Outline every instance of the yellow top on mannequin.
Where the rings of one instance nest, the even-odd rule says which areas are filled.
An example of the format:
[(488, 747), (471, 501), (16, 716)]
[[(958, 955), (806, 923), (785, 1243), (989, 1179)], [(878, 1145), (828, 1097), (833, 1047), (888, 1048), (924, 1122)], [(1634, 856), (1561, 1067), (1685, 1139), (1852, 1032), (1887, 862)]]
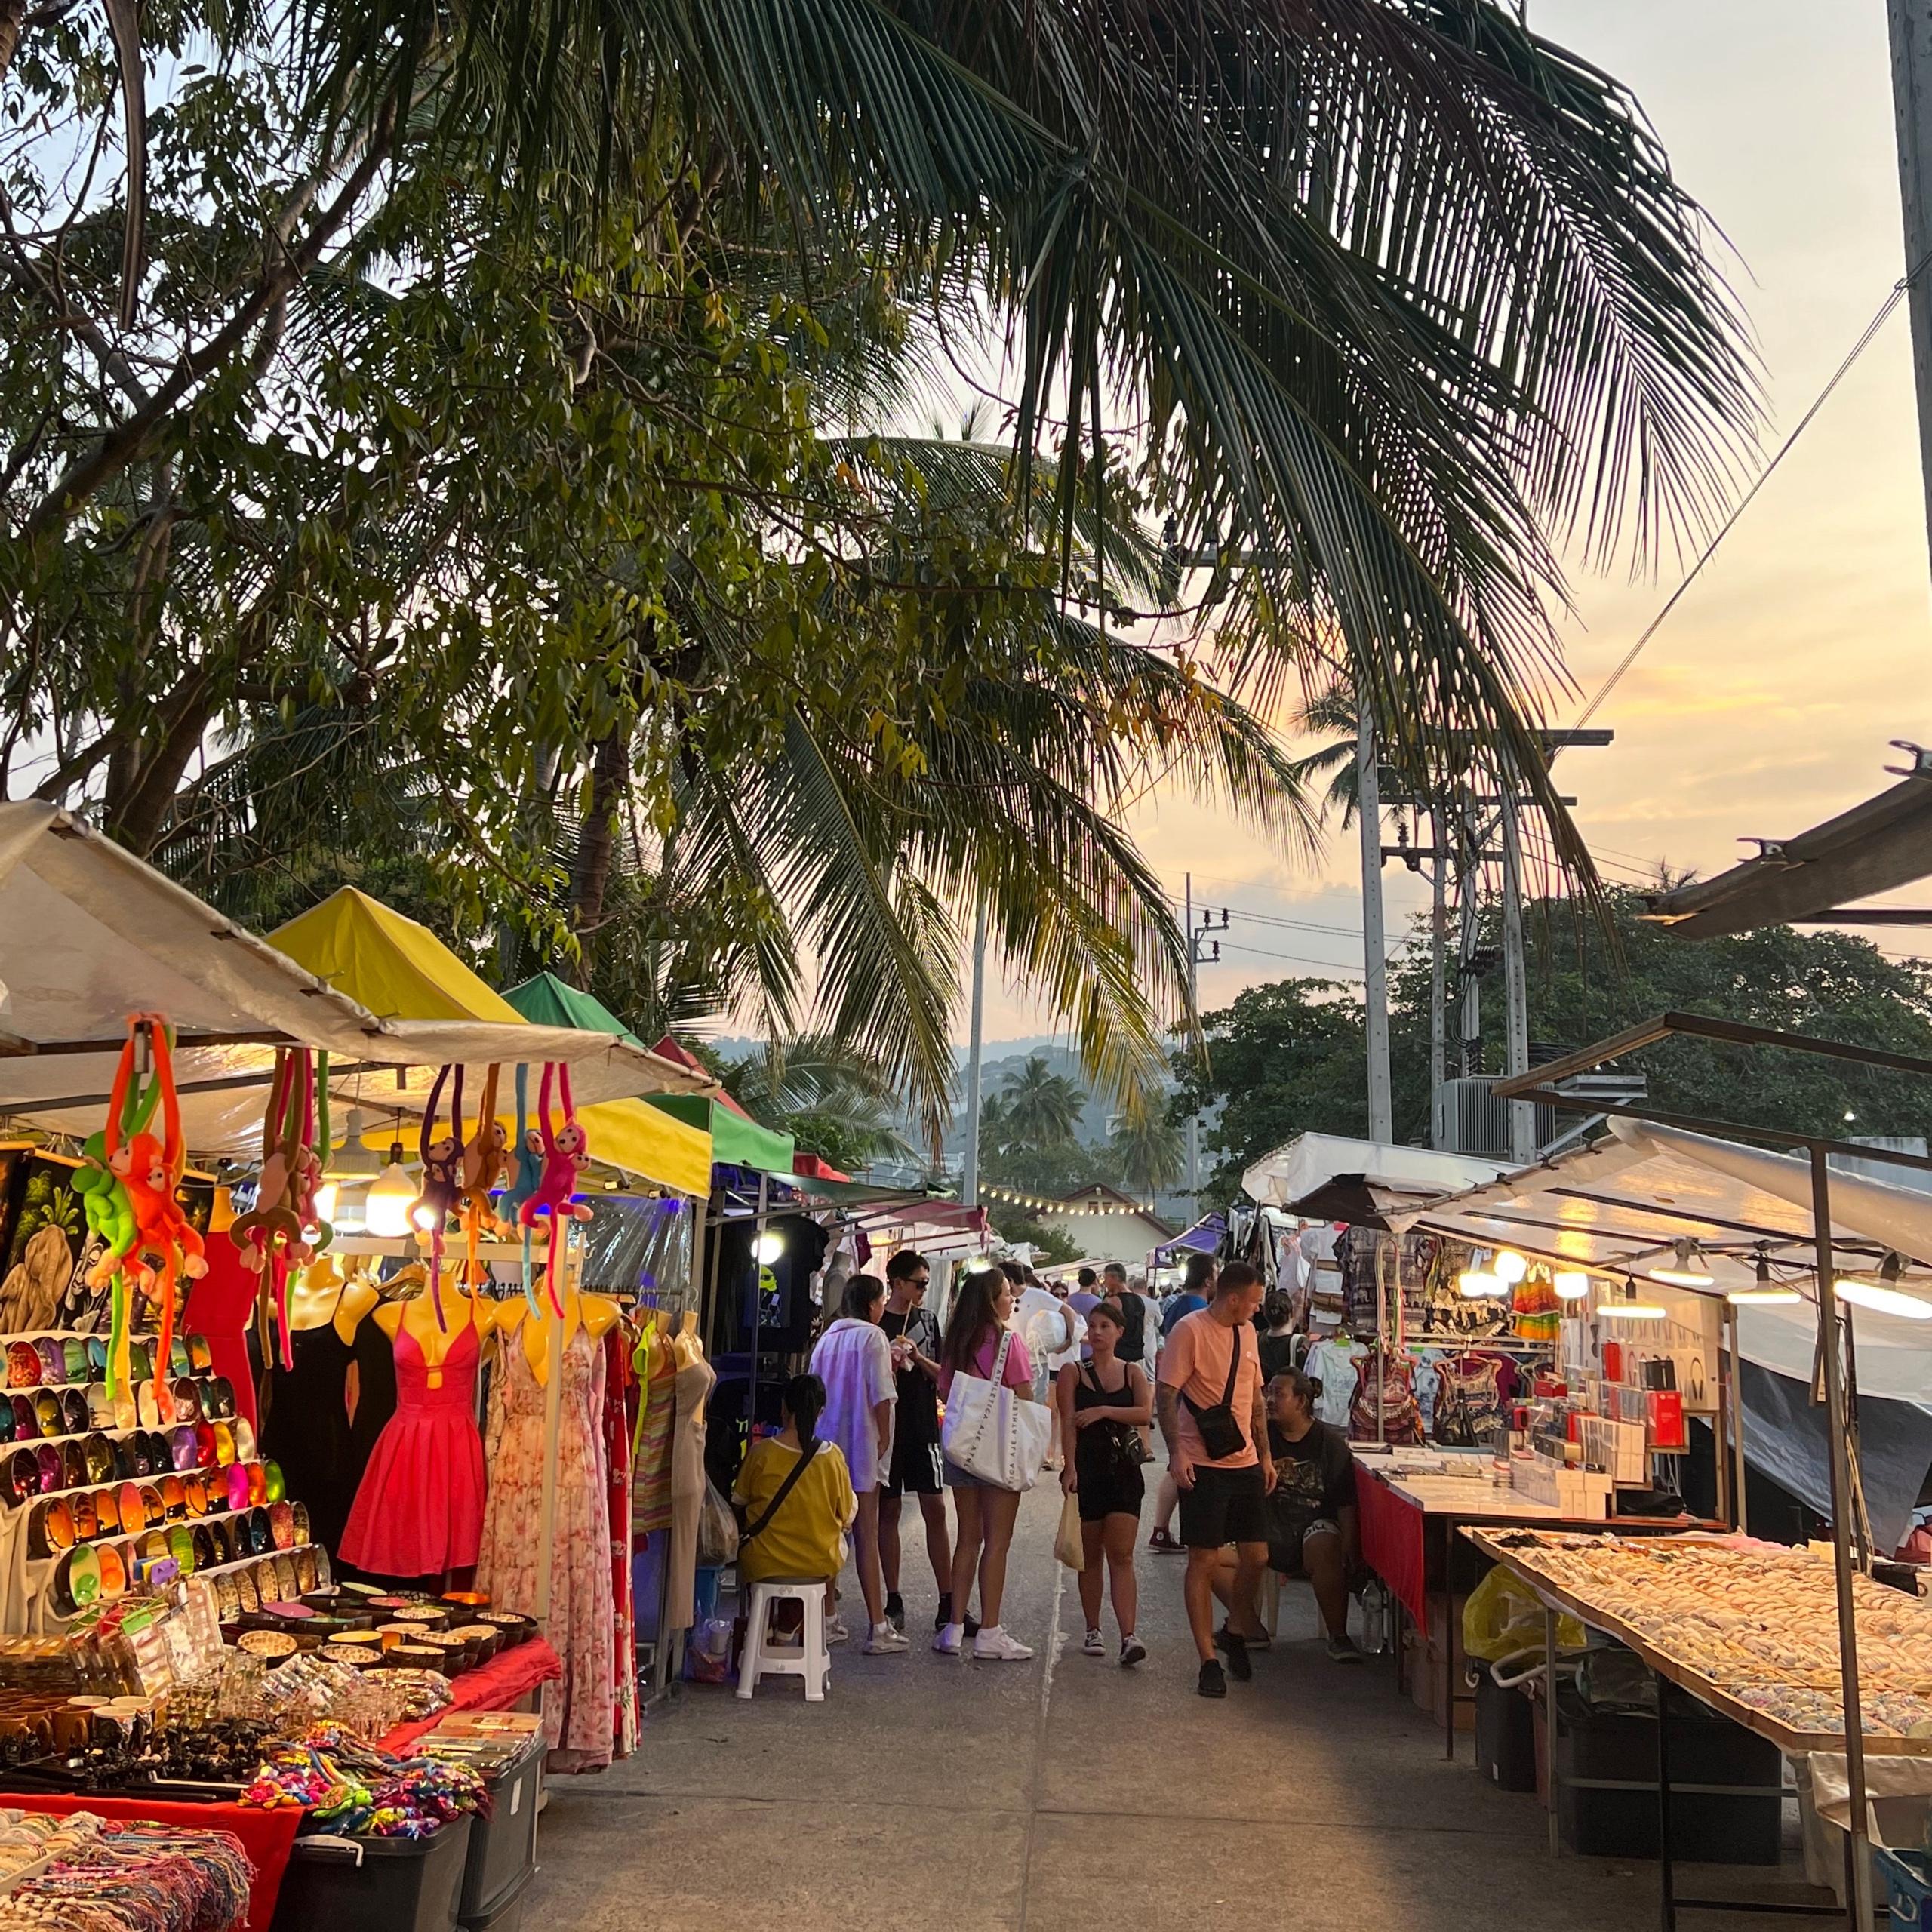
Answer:
[(438, 1371), (464, 1327), (474, 1327), (480, 1345), (495, 1327), (498, 1306), (485, 1298), (475, 1297), (460, 1285), (459, 1270), (454, 1266), (445, 1269), (442, 1287), (445, 1326), (438, 1326), (432, 1294), (426, 1290), (408, 1300), (386, 1302), (376, 1309), (373, 1318), (393, 1343), (405, 1322), (430, 1371)]
[[(525, 1358), (538, 1385), (547, 1386), (552, 1324), (547, 1309), (540, 1318), (531, 1320), (527, 1300), (517, 1297), (498, 1305), (497, 1328), (506, 1337), (514, 1335), (521, 1326)], [(573, 1287), (564, 1293), (561, 1346), (567, 1349), (579, 1326), (583, 1328), (593, 1342), (598, 1342), (621, 1317), (620, 1304), (606, 1297), (582, 1294)]]
[(344, 1346), (352, 1346), (355, 1330), (382, 1300), (378, 1290), (359, 1270), (345, 1282), (335, 1259), (325, 1254), (312, 1264), (291, 1285), (288, 1294), (289, 1323), (292, 1332), (309, 1332), (332, 1323)]

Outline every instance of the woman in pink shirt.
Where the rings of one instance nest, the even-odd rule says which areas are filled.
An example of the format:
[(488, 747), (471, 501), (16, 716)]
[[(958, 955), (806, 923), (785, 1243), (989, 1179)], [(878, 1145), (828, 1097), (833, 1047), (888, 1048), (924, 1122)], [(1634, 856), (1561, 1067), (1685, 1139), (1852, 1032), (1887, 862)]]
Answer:
[[(1004, 1632), (1000, 1620), (1008, 1555), (1020, 1498), (1020, 1493), (986, 1484), (948, 1459), (944, 1464), (944, 1481), (952, 1491), (958, 1517), (950, 1602), (963, 1620), (977, 1571), (981, 1623), (972, 1644), (974, 1659), (1019, 1661), (1031, 1658), (1032, 1650)], [(1002, 1383), (1031, 1399), (1033, 1368), (1023, 1340), (1008, 1331), (1014, 1300), (1013, 1285), (997, 1269), (987, 1266), (967, 1275), (949, 1320), (940, 1355), (940, 1395), (943, 1401), (958, 1373), (991, 1379), (1002, 1341), (1008, 1343)], [(964, 1621), (946, 1623), (934, 1638), (934, 1650), (947, 1656), (961, 1654), (964, 1639)]]

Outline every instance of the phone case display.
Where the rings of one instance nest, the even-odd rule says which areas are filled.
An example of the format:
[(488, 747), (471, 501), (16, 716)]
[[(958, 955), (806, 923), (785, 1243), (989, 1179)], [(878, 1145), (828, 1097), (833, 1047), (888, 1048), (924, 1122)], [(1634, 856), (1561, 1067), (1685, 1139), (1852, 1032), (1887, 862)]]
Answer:
[[(1564, 1592), (1614, 1635), (1629, 1632), (1675, 1669), (1717, 1694), (1796, 1733), (1839, 1734), (1844, 1730), (1834, 1565), (1809, 1549), (1697, 1537), (1621, 1538), (1512, 1531), (1490, 1539), (1516, 1564)], [(1918, 1725), (1932, 1724), (1932, 1604), (1854, 1574), (1852, 1582), (1863, 1727), (1870, 1741), (1902, 1738)]]
[[(603, 1447), (604, 1346), (580, 1325), (565, 1346), (549, 1634), (565, 1665), (562, 1681), (543, 1686), (543, 1703), (551, 1769), (577, 1772), (601, 1769), (611, 1762), (617, 1659), (608, 1523), (608, 1472)], [(539, 1560), (537, 1529), (543, 1502), (546, 1391), (533, 1372), (520, 1334), (501, 1345), (490, 1399), (489, 1502), (477, 1573), (477, 1587), (506, 1608), (534, 1613)]]
[(239, 1615), (245, 1595), (262, 1601), (254, 1570), (280, 1555), (290, 1558), (289, 1580), (300, 1585), (293, 1556), (312, 1541), (306, 1512), (289, 1499), (281, 1469), (261, 1456), (229, 1379), (214, 1374), (205, 1338), (177, 1336), (164, 1355), (157, 1340), (131, 1339), (126, 1377), (111, 1395), (106, 1380), (111, 1342), (103, 1335), (45, 1334), (0, 1338), (7, 1384), (0, 1394), (0, 1628), (22, 1634), (56, 1631), (95, 1602), (112, 1602), (150, 1583), (207, 1572), (226, 1580)]
[(392, 1343), (398, 1389), (398, 1407), (377, 1441), (354, 1501), (338, 1552), (343, 1562), (374, 1574), (402, 1578), (442, 1575), (477, 1562), (484, 1515), (485, 1481), (484, 1447), (475, 1419), (475, 1389), (481, 1346), (469, 1303), (445, 1295), (449, 1325), (462, 1323), (441, 1361), (429, 1363), (405, 1313)]

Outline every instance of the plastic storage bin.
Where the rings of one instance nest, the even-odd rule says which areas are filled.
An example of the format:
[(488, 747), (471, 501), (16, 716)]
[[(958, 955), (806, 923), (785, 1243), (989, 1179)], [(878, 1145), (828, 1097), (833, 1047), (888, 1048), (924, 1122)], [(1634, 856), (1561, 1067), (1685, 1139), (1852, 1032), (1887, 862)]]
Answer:
[[(1728, 1721), (1675, 1697), (1670, 1714), (1672, 1855), (1717, 1863), (1777, 1864), (1781, 1845), (1782, 1759), (1775, 1746)], [(1656, 1718), (1647, 1713), (1594, 1709), (1567, 1693), (1559, 1697), (1558, 1736), (1558, 1813), (1562, 1840), (1580, 1855), (1653, 1860), (1658, 1857)]]
[(271, 1932), (312, 1932), (316, 1927), (353, 1927), (355, 1932), (454, 1932), (472, 1823), (466, 1815), (445, 1825), (432, 1838), (421, 1840), (318, 1837), (296, 1839), (278, 1897)]
[(533, 1734), (521, 1755), (496, 1777), (486, 1780), (491, 1800), (490, 1816), (472, 1817), (470, 1838), (457, 1915), (465, 1928), (494, 1925), (493, 1915), (518, 1895), (534, 1869), (538, 1810), (545, 1747), (544, 1735), (540, 1729)]
[(1537, 1789), (1535, 1709), (1528, 1697), (1520, 1690), (1498, 1685), (1488, 1669), (1483, 1669), (1477, 1684), (1475, 1706), (1476, 1753), (1478, 1768), (1486, 1779), (1502, 1790), (1528, 1792)]
[(1890, 1923), (1894, 1928), (1932, 1924), (1932, 1861), (1926, 1855), (1872, 1847), (1874, 1869), (1882, 1875), (1888, 1896)]

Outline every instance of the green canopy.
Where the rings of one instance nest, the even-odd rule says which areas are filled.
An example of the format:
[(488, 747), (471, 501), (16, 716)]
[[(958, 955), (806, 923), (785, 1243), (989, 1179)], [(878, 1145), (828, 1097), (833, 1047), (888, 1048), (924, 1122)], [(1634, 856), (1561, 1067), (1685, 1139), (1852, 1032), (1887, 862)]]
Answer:
[(646, 1044), (593, 995), (571, 986), (550, 972), (543, 971), (511, 989), (503, 996), (526, 1020), (533, 1023), (556, 1026), (614, 1035), (641, 1048)]
[(663, 1110), (689, 1124), (709, 1131), (712, 1136), (714, 1161), (719, 1164), (733, 1165), (792, 1178), (795, 1143), (792, 1137), (764, 1128), (726, 1104), (700, 1095), (649, 1096), (650, 1103), (667, 1102)]

